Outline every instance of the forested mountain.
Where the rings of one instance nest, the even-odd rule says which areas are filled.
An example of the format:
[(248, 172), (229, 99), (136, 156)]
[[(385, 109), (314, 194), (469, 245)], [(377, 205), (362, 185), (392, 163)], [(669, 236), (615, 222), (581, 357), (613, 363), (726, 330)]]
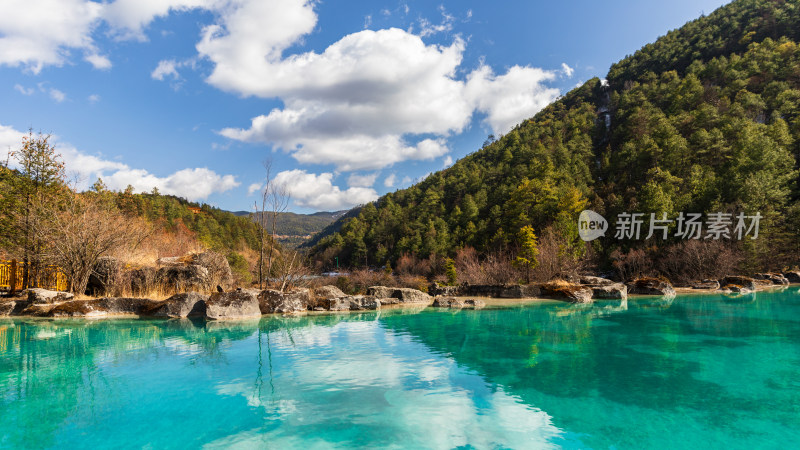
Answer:
[[(276, 228), (277, 241), (282, 245), (292, 247), (296, 247), (309, 241), (310, 236), (321, 231), (341, 217), (349, 211), (324, 211), (307, 214), (301, 214), (290, 212), (281, 212), (277, 213)], [(237, 216), (245, 216), (250, 217), (252, 213), (247, 211), (237, 211), (233, 213)]]
[(557, 244), (558, 253), (579, 259), (591, 255), (593, 262), (608, 267), (641, 250), (654, 258), (686, 244), (672, 234), (668, 240), (616, 240), (613, 231), (587, 246), (578, 238), (576, 217), (582, 209), (592, 209), (610, 220), (622, 212), (667, 213), (672, 219), (681, 212), (762, 214), (760, 239), (732, 243), (747, 268), (764, 268), (797, 263), (799, 213), (796, 163), (800, 150), (800, 1), (739, 0), (691, 22), (611, 66), (606, 81), (595, 78), (574, 89), (511, 132), (410, 188), (386, 195), (330, 228), (339, 230), (322, 237), (311, 252), (321, 266), (329, 266), (334, 257), (353, 266), (392, 264), (405, 254), (421, 257), (452, 256), (461, 248), (473, 247), (482, 255), (514, 247), (519, 229), (528, 225)]

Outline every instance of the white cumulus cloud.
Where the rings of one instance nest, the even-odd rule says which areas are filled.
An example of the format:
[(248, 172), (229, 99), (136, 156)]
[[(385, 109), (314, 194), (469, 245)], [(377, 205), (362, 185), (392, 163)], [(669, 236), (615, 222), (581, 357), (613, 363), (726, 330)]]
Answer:
[(45, 65), (61, 66), (68, 60), (72, 49), (91, 54), (97, 54), (91, 35), (101, 16), (103, 8), (101, 3), (83, 0), (2, 0), (0, 4), (0, 64), (15, 67), (21, 67), (38, 74)]
[(180, 78), (176, 68), (177, 64), (175, 60), (161, 60), (157, 66), (151, 73), (151, 78), (162, 81), (163, 79), (170, 77), (174, 79)]
[(571, 78), (574, 72), (574, 68), (571, 67), (565, 63), (560, 64), (562, 65), (562, 71), (567, 78)]
[[(557, 97), (559, 90), (546, 88), (542, 83), (554, 79), (556, 72), (514, 65), (506, 74), (497, 75), (487, 66), (482, 66), (463, 79), (459, 79), (465, 42), (457, 36), (450, 45), (427, 45), (420, 36), (400, 29), (364, 30), (344, 36), (320, 53), (312, 52), (284, 55), (285, 51), (313, 30), (316, 24), (315, 3), (296, 0), (275, 0), (271, 2), (237, 2), (236, 7), (223, 11), (217, 23), (207, 26), (197, 47), (200, 56), (210, 61), (214, 67), (206, 82), (224, 90), (241, 95), (281, 100), (284, 106), (253, 118), (248, 128), (225, 127), (219, 134), (235, 140), (271, 145), (289, 153), (301, 164), (334, 164), (339, 171), (375, 170), (406, 160), (429, 160), (448, 154), (446, 137), (463, 132), (476, 110), (486, 113), (488, 123), (497, 134), (505, 133), (515, 124), (532, 115)], [(452, 23), (452, 17), (442, 10), (444, 24)], [(271, 5), (271, 15), (264, 12), (267, 4)]]
[(51, 98), (57, 102), (63, 102), (66, 98), (66, 94), (59, 90), (54, 88), (50, 88), (52, 89), (49, 89), (49, 94)]
[(274, 179), (277, 184), (287, 186), (293, 201), (299, 206), (322, 210), (336, 210), (347, 209), (360, 204), (368, 203), (377, 199), (378, 195), (374, 189), (365, 187), (353, 187), (343, 190), (332, 184), (333, 173), (324, 173), (318, 174), (308, 173), (304, 170), (295, 169), (278, 173)]
[(102, 16), (109, 24), (115, 37), (121, 40), (133, 39), (142, 41), (146, 40), (143, 29), (158, 17), (164, 17), (173, 11), (179, 12), (197, 8), (203, 8), (210, 9), (223, 6), (229, 2), (218, 0), (117, 0), (106, 5)]
[(522, 120), (532, 116), (557, 98), (560, 93), (558, 89), (545, 87), (542, 83), (555, 78), (555, 73), (537, 68), (514, 66), (509, 69), (506, 74), (496, 75), (490, 67), (484, 65), (469, 75), (466, 88), (466, 93), (469, 98), (473, 99), (478, 110), (487, 114), (486, 122), (490, 125), (495, 134), (505, 134)]
[(349, 176), (347, 181), (348, 187), (369, 187), (373, 186), (378, 176), (378, 172), (368, 174), (358, 174), (354, 173)]

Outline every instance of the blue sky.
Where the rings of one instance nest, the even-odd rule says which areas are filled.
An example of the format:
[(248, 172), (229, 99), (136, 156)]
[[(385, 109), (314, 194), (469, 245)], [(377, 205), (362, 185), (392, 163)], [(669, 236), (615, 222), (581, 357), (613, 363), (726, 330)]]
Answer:
[(342, 210), (406, 186), (479, 148), (489, 133), (499, 136), (584, 80), (605, 75), (610, 64), (703, 13), (709, 13), (725, 2), (705, 0), (591, 2), (585, 1), (445, 1), (163, 0), (3, 0), (0, 4), (0, 158), (17, 146), (28, 128), (53, 134), (77, 187), (87, 187), (100, 177), (114, 190), (131, 184), (139, 191), (158, 190), (232, 210), (251, 210), (264, 178), (263, 160), (273, 158), (273, 175), (293, 192), (292, 211)]

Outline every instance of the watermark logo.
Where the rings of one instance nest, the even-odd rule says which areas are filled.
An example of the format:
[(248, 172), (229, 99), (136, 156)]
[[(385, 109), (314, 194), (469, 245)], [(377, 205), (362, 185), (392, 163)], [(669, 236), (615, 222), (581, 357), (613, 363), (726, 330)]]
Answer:
[(585, 210), (580, 213), (578, 220), (578, 228), (581, 239), (587, 242), (591, 241), (605, 235), (605, 234), (608, 229), (608, 223), (604, 217), (593, 211), (589, 210)]
[[(740, 213), (736, 215), (720, 212), (708, 213), (704, 222), (702, 213), (680, 213), (677, 217), (670, 219), (664, 211), (659, 216), (654, 213), (649, 214), (649, 221), (644, 213), (632, 213), (622, 212), (616, 217), (614, 238), (619, 240), (626, 239), (630, 240), (651, 239), (659, 239), (666, 240), (670, 234), (679, 239), (709, 239), (713, 240), (726, 239), (734, 239), (741, 240), (747, 237), (754, 239), (758, 239), (761, 214), (747, 215)], [(580, 213), (578, 220), (578, 229), (581, 239), (588, 242), (605, 235), (610, 226), (604, 217), (590, 210), (585, 210)]]

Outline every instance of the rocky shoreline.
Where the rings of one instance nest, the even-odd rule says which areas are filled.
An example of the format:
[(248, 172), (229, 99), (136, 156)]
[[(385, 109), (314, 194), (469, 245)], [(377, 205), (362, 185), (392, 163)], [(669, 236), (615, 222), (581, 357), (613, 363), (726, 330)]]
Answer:
[[(347, 295), (335, 286), (324, 286), (313, 289), (300, 289), (284, 292), (274, 290), (240, 289), (208, 295), (195, 292), (180, 293), (161, 301), (144, 298), (108, 297), (86, 300), (76, 300), (71, 294), (41, 289), (28, 289), (22, 297), (0, 300), (0, 316), (44, 317), (49, 318), (85, 318), (136, 317), (177, 318), (196, 317), (208, 320), (221, 320), (254, 318), (269, 314), (300, 314), (312, 312), (343, 312), (376, 310), (387, 307), (400, 306), (432, 307), (458, 309), (480, 309), (487, 303), (479, 297), (503, 299), (548, 299), (576, 303), (591, 303), (597, 300), (627, 300), (628, 295), (650, 295), (674, 297), (677, 291), (668, 280), (660, 278), (639, 278), (625, 284), (596, 276), (580, 276), (538, 284), (520, 285), (474, 285), (444, 286), (433, 283), (427, 293), (415, 289), (380, 286), (373, 286), (367, 289), (366, 295)], [(771, 273), (758, 274), (754, 277), (730, 276), (717, 280), (702, 280), (687, 288), (678, 288), (679, 292), (732, 293), (742, 294), (800, 282), (800, 272), (789, 272), (783, 274)]]

